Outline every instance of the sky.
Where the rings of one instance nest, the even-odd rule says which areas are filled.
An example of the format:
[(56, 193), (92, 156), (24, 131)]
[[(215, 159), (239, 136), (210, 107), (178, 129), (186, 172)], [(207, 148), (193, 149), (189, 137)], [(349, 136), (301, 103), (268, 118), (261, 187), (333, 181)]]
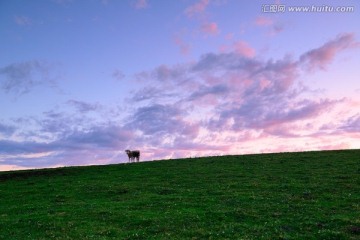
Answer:
[(360, 2), (353, 0), (321, 0), (317, 1), (305, 0), (110, 0), (1, 0), (0, 8), (0, 171), (71, 166), (127, 163), (126, 149), (141, 150), (141, 161), (220, 155), (360, 148), (360, 21)]

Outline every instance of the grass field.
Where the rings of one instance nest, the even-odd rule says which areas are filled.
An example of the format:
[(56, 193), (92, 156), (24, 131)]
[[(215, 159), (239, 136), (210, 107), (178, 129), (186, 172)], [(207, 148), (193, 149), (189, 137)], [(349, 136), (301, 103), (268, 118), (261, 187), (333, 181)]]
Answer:
[(360, 150), (270, 154), (213, 157), (102, 166), (78, 167), (0, 173), (0, 239), (360, 239)]

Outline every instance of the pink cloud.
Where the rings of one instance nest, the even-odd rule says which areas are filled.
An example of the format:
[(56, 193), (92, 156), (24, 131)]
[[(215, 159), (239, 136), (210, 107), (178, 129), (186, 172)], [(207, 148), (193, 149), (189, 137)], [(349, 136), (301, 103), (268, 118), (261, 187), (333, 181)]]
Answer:
[(263, 16), (260, 16), (255, 19), (255, 24), (258, 26), (268, 26), (273, 25), (274, 21), (271, 18)]
[(271, 18), (263, 16), (259, 16), (255, 19), (254, 24), (260, 27), (264, 27), (268, 30), (267, 34), (271, 36), (273, 36), (283, 31), (284, 29), (284, 24)]
[(187, 55), (189, 54), (191, 49), (190, 50), (190, 45), (183, 41), (182, 38), (178, 37), (175, 37), (174, 40), (175, 43), (179, 48), (182, 55)]
[(5, 165), (1, 164), (0, 167), (0, 172), (3, 171), (10, 171), (21, 170), (25, 170), (30, 168), (27, 168), (15, 165)]
[(322, 145), (327, 143), (325, 142), (321, 144), (320, 143), (319, 149), (322, 150), (333, 150), (350, 149), (351, 147), (352, 146), (348, 143), (344, 142), (332, 144), (326, 145)]
[(318, 48), (311, 50), (300, 56), (299, 62), (304, 65), (307, 69), (311, 71), (316, 69), (320, 69), (325, 70), (327, 65), (331, 63), (335, 57), (336, 54), (342, 51), (354, 48), (360, 47), (360, 43), (355, 41), (354, 33), (346, 33), (344, 34), (338, 35), (335, 39), (330, 41), (326, 43), (322, 46)]
[(247, 42), (243, 41), (238, 41), (233, 44), (233, 47), (237, 53), (241, 55), (246, 57), (251, 58), (255, 56), (255, 51)]
[(187, 8), (186, 7), (185, 14), (189, 17), (193, 17), (204, 12), (209, 3), (209, 0), (201, 0), (196, 3), (192, 5)]
[(211, 23), (206, 23), (201, 26), (201, 28), (202, 32), (203, 32), (210, 35), (214, 35), (218, 34), (219, 31), (217, 23), (213, 22), (209, 22)]
[[(358, 146), (360, 123), (359, 105), (351, 105), (352, 113), (346, 112), (341, 105), (342, 101), (328, 98), (319, 99), (304, 88), (300, 77), (300, 68), (317, 60), (323, 62), (334, 58), (338, 52), (356, 45), (352, 37), (344, 34), (314, 50), (306, 52), (297, 60), (287, 57), (277, 60), (255, 57), (255, 51), (246, 41), (238, 41), (226, 47), (227, 52), (206, 54), (191, 62), (171, 66), (161, 65), (149, 71), (144, 71), (135, 77), (142, 81), (140, 86), (130, 93), (127, 107), (115, 106), (119, 109), (110, 109), (122, 116), (117, 119), (105, 114), (103, 121), (86, 117), (87, 113), (100, 113), (104, 115), (104, 106), (77, 100), (67, 101), (74, 111), (69, 114), (52, 111), (46, 112), (42, 118), (35, 119), (33, 124), (43, 134), (35, 137), (45, 140), (36, 143), (31, 136), (27, 138), (19, 134), (22, 130), (16, 128), (16, 123), (10, 124), (0, 123), (0, 134), (22, 139), (17, 142), (0, 140), (0, 155), (13, 155), (12, 159), (6, 157), (2, 163), (9, 168), (13, 165), (20, 167), (30, 167), (64, 165), (79, 165), (93, 163), (111, 163), (127, 161), (123, 150), (137, 148), (144, 152), (142, 160), (221, 154), (267, 151), (282, 151), (307, 150), (317, 148), (347, 148), (346, 143), (351, 143), (350, 147)], [(19, 68), (0, 68), (0, 73), (17, 73)], [(325, 129), (320, 129), (326, 121), (333, 122)], [(329, 142), (318, 142), (322, 137), (334, 140)], [(179, 38), (174, 41), (181, 46), (183, 40)], [(47, 156), (28, 157), (43, 153)], [(115, 77), (122, 74), (115, 73)]]
[(219, 47), (219, 51), (223, 53), (228, 52), (233, 52), (245, 57), (249, 58), (253, 58), (256, 54), (256, 53), (255, 49), (250, 46), (247, 42), (241, 40), (235, 42), (230, 45), (222, 45)]
[(232, 40), (234, 38), (234, 34), (233, 33), (229, 33), (225, 35), (225, 40)]
[(143, 9), (148, 7), (148, 4), (147, 0), (137, 0), (137, 2), (135, 4), (135, 8), (138, 9)]

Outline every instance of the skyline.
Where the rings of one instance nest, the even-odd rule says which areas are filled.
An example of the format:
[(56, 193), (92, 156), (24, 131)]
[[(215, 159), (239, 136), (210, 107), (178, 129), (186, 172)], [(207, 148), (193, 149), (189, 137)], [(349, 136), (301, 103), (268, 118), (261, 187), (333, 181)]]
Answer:
[[(162, 159), (216, 155), (360, 148), (360, 61), (359, 4), (355, 1), (310, 1), (270, 1), (186, 0), (170, 2), (162, 0), (94, 1), (58, 0), (29, 1), (16, 0), (0, 2), (0, 109), (0, 171), (19, 169), (119, 163), (128, 161), (124, 149), (139, 149), (143, 161)], [(309, 6), (354, 7), (352, 12), (289, 12), (291, 6)], [(285, 6), (285, 12), (270, 13), (266, 11), (271, 6)]]

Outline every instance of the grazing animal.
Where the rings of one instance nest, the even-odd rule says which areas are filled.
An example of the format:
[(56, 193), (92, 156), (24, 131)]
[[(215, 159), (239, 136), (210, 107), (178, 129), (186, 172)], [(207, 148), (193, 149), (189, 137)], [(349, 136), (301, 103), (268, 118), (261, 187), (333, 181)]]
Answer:
[(140, 158), (140, 151), (138, 150), (130, 151), (132, 150), (125, 150), (125, 151), (127, 154), (129, 158), (129, 162), (139, 162)]

